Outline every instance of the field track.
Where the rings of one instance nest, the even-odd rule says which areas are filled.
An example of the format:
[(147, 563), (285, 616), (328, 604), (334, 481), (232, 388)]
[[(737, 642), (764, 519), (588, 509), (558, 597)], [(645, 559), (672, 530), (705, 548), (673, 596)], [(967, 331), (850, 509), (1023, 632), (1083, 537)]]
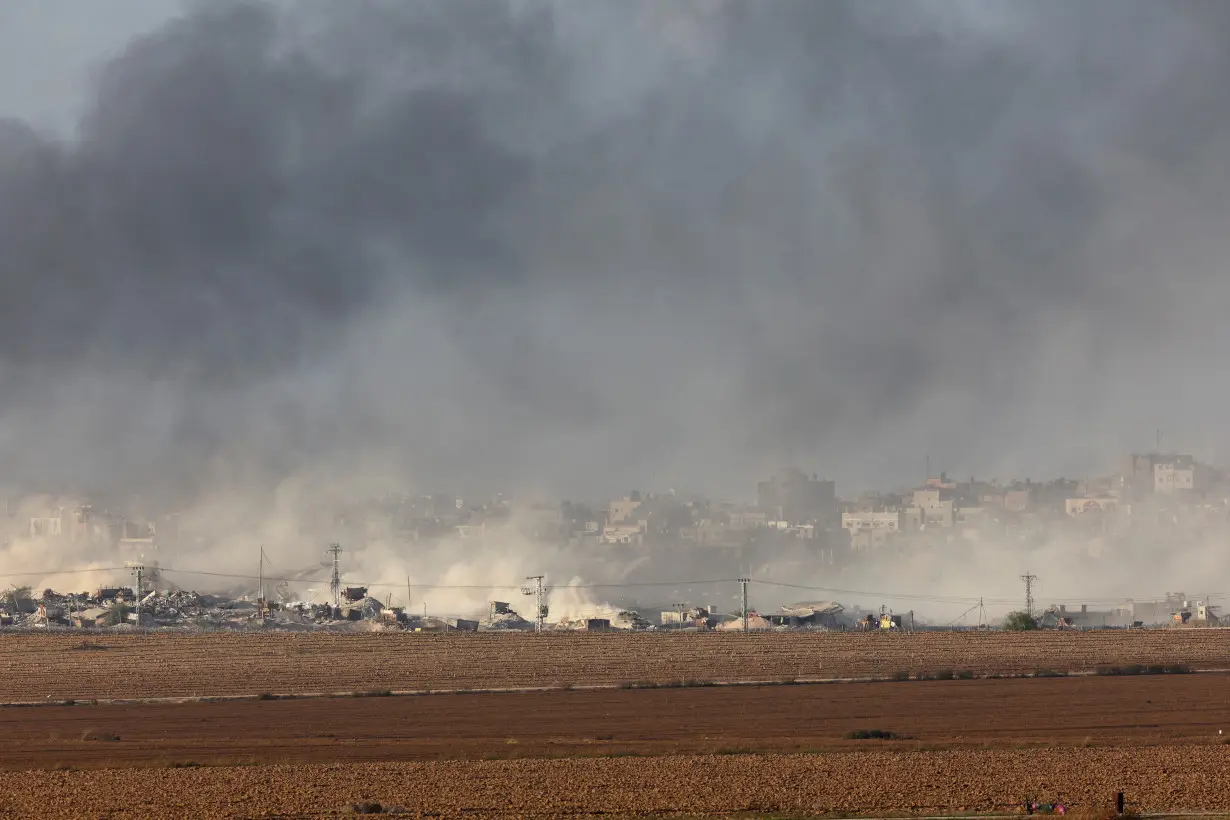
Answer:
[[(336, 815), (345, 804), (369, 799), (436, 816), (610, 816), (674, 813), (721, 816), (740, 811), (880, 814), (1012, 811), (1024, 798), (1063, 799), (1075, 809), (1106, 809), (1116, 791), (1124, 790), (1134, 810), (1230, 811), (1230, 750), (1216, 731), (1230, 722), (1230, 675), (1212, 674), (681, 689), (584, 691), (166, 704), (83, 705), (0, 709), (0, 728), (8, 741), (1, 753), (0, 817), (315, 817)], [(878, 727), (904, 737), (886, 742), (847, 739), (849, 731)]]
[(431, 635), (400, 633), (335, 634), (277, 633), (104, 633), (0, 634), (0, 703), (77, 699), (193, 697), (390, 690), (401, 691), (614, 685), (638, 682), (720, 681), (725, 682), (883, 678), (905, 673), (920, 676), (947, 670), (967, 670), (978, 676), (1031, 674), (1039, 671), (1082, 672), (1106, 665), (1181, 663), (1196, 669), (1230, 669), (1230, 629), (1087, 632), (858, 634), (850, 633), (689, 634), (499, 634)]

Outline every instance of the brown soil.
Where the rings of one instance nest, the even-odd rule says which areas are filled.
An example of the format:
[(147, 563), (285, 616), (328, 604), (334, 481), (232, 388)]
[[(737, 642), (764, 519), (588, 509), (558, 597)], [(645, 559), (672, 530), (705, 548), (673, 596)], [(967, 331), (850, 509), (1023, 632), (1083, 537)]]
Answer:
[(267, 633), (134, 635), (69, 633), (0, 635), (0, 702), (104, 698), (135, 698), (381, 690), (459, 689), (695, 681), (767, 681), (932, 674), (944, 670), (968, 670), (976, 675), (1091, 670), (1100, 665), (1183, 663), (1199, 669), (1230, 669), (1230, 631), (1212, 629), (1067, 633), (766, 634), (500, 634), (432, 635), (401, 633), (344, 635)]
[[(1120, 788), (1137, 810), (1230, 810), (1225, 775), (1230, 753), (1217, 731), (1230, 725), (1230, 675), (1208, 674), (1145, 677), (921, 682), (647, 690), (621, 690), (195, 703), (1, 708), (0, 816), (86, 817), (328, 816), (354, 801), (371, 800), (422, 812), (453, 816), (773, 812), (921, 813), (1008, 810), (1029, 796), (1087, 808), (1105, 808)], [(902, 740), (846, 740), (847, 733), (861, 729), (887, 729)]]
[[(467, 694), (262, 701), (13, 707), (0, 709), (0, 768), (152, 766), (246, 762), (339, 762), (696, 753), (783, 752), (885, 748), (906, 750), (983, 746), (1217, 743), (1219, 729), (1230, 730), (1230, 674), (1129, 677), (1104, 677), (701, 688), (696, 689), (555, 691), (519, 694)], [(868, 741), (846, 739), (847, 733), (876, 729), (892, 732), (898, 740)], [(120, 739), (106, 742), (82, 740), (90, 734)]]
[(1081, 816), (1108, 816), (1115, 791), (1123, 790), (1133, 811), (1176, 810), (1230, 811), (1224, 772), (1230, 763), (1230, 746), (1171, 746), (1137, 749), (954, 750), (927, 752), (850, 752), (827, 755), (757, 755), (351, 764), (0, 773), (0, 816), (52, 818), (109, 818), (338, 817), (345, 805), (367, 800), (434, 817), (732, 816), (742, 812), (779, 817), (842, 812), (873, 815), (1016, 811), (1030, 797), (1047, 802), (1060, 798)]

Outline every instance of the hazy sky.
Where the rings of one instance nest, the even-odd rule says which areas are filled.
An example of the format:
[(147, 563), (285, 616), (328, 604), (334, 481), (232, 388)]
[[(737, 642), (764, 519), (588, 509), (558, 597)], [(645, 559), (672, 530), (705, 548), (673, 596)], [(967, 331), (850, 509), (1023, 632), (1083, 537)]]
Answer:
[(788, 462), (837, 479), (841, 490), (918, 480), (924, 462), (965, 475), (1081, 475), (1111, 467), (1120, 452), (1150, 446), (1160, 426), (1168, 444), (1214, 458), (1230, 458), (1223, 380), (1230, 288), (1223, 261), (1230, 186), (1230, 8), (1218, 2), (894, 2), (573, 0), (206, 2), (185, 17), (174, 2), (0, 0), (0, 461), (17, 484), (105, 486), (178, 497), (221, 486), (256, 487), (303, 475), (480, 491), (510, 489), (579, 496), (669, 486), (748, 496), (757, 478)]
[(0, 0), (0, 112), (51, 128), (70, 131), (90, 94), (90, 76), (103, 62), (118, 55), (135, 35), (147, 30), (180, 13), (184, 4), (175, 0), (105, 0), (99, 3), (80, 0)]

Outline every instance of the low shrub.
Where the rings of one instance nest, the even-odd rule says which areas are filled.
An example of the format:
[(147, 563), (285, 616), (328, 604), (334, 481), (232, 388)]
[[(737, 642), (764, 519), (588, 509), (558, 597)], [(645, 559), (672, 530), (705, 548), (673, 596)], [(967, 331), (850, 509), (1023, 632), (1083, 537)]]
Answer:
[(886, 740), (897, 738), (896, 734), (890, 731), (875, 729), (869, 730), (857, 730), (849, 732), (845, 735), (845, 739), (852, 740), (881, 739)]
[(1001, 628), (1006, 631), (1030, 631), (1038, 629), (1038, 623), (1029, 613), (1022, 611), (1015, 611), (1007, 615), (1002, 623)]
[(382, 804), (375, 802), (360, 802), (349, 804), (342, 809), (342, 814), (381, 814), (385, 813), (385, 809)]
[(94, 742), (119, 742), (120, 736), (111, 733), (94, 729), (87, 729), (82, 732), (81, 741)]
[(133, 609), (124, 604), (116, 603), (109, 608), (103, 618), (103, 625), (110, 627), (117, 626), (126, 623), (128, 616)]
[(88, 640), (83, 640), (81, 643), (71, 648), (75, 651), (104, 651), (110, 648), (105, 645), (95, 644)]
[(891, 680), (898, 681), (909, 681), (911, 676), (909, 671), (899, 671), (894, 673)]
[(1066, 677), (1068, 673), (1052, 670), (1038, 670), (1033, 673), (1033, 677), (1038, 678), (1057, 678)]
[(971, 680), (974, 678), (974, 674), (972, 670), (965, 669), (967, 670), (960, 670), (955, 673), (954, 678), (962, 680)]

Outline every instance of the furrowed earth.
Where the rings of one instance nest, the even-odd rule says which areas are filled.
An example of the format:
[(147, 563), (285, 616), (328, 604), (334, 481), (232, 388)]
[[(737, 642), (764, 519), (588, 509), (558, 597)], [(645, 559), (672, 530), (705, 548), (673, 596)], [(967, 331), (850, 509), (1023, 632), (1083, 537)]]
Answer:
[[(353, 812), (362, 802), (434, 816), (573, 816), (1013, 813), (1029, 798), (1081, 811), (1108, 812), (1120, 790), (1133, 811), (1229, 811), (1230, 673), (1177, 671), (1230, 669), (1230, 630), (1060, 634), (491, 635), (89, 635), (6, 635), (0, 638), (0, 732), (0, 816), (81, 817), (318, 817)], [(966, 669), (975, 679), (780, 684), (790, 680), (951, 676)], [(770, 681), (773, 685), (697, 686), (707, 681)], [(540, 691), (472, 692), (517, 687), (543, 687)]]

